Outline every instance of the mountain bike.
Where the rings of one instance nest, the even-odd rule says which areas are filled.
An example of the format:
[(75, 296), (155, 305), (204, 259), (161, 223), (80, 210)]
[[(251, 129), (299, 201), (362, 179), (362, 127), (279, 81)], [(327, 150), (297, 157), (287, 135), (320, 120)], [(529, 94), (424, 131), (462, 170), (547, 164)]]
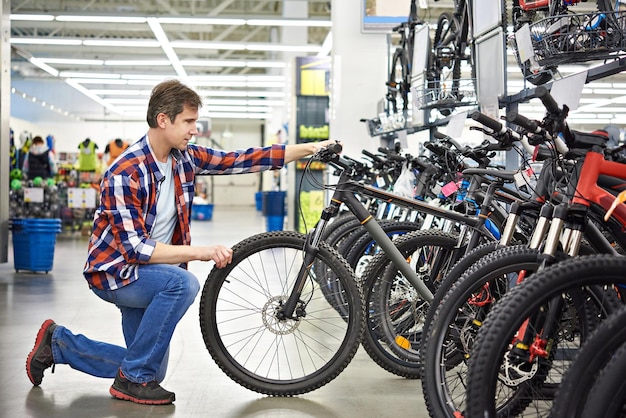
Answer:
[(410, 0), (410, 12), (407, 21), (393, 28), (392, 31), (400, 35), (400, 40), (399, 45), (395, 50), (391, 60), (389, 75), (387, 82), (387, 92), (386, 97), (388, 105), (388, 116), (396, 115), (399, 123), (407, 121), (409, 106), (409, 97), (411, 85), (411, 68), (413, 60), (415, 29), (418, 25), (425, 24), (419, 18), (417, 14), (417, 0)]

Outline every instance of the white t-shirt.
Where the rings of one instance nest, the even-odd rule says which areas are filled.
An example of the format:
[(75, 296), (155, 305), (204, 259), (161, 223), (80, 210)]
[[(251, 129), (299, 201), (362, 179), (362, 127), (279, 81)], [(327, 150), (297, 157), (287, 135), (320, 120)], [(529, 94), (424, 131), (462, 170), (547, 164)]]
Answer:
[(151, 238), (159, 242), (170, 245), (176, 223), (177, 211), (176, 213), (174, 182), (172, 168), (172, 158), (169, 154), (167, 161), (164, 163), (156, 161), (161, 171), (164, 175), (164, 179), (157, 185), (157, 207), (155, 223), (153, 227)]

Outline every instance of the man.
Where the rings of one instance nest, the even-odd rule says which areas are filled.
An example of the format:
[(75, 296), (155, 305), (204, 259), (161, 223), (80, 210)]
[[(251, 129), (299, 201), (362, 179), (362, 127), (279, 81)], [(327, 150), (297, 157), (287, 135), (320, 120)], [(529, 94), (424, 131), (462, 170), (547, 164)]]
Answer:
[(166, 373), (170, 340), (176, 326), (194, 300), (200, 288), (197, 278), (186, 270), (186, 263), (193, 260), (214, 261), (218, 268), (222, 268), (232, 261), (232, 250), (222, 245), (208, 246), (191, 246), (189, 222), (195, 174), (233, 174), (280, 168), (287, 163), (310, 155), (332, 141), (292, 145), (281, 145), (230, 152), (212, 149), (188, 143), (197, 132), (196, 123), (201, 100), (193, 90), (174, 79), (157, 85), (152, 91), (147, 112), (148, 134), (128, 148), (105, 173), (101, 186), (101, 203), (96, 211), (84, 275), (94, 293), (104, 300), (113, 303), (120, 309), (126, 348), (92, 340), (82, 335), (78, 335), (49, 319), (42, 324), (26, 363), (27, 375), (34, 385), (41, 384), (44, 370), (56, 364), (68, 364), (73, 368), (98, 377), (115, 378), (109, 392), (116, 398), (143, 404), (170, 404), (176, 396), (159, 385)]

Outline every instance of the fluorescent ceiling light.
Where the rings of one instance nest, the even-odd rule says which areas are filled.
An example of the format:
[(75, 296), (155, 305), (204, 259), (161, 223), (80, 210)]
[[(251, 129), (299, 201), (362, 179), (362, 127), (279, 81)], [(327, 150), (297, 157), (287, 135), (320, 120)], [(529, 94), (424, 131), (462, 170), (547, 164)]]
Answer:
[(161, 46), (158, 41), (150, 39), (91, 39), (82, 41), (82, 44), (86, 46), (94, 46), (117, 47), (152, 47), (157, 48)]
[(200, 114), (205, 117), (209, 117), (213, 119), (240, 119), (244, 118), (253, 119), (270, 119), (274, 116), (270, 113), (242, 113), (220, 112), (207, 112)]
[(299, 19), (298, 19), (248, 19), (245, 24), (252, 26), (273, 26), (296, 27), (332, 27), (332, 21), (328, 20)]
[(173, 48), (190, 49), (199, 49), (222, 50), (242, 50), (246, 49), (246, 45), (243, 43), (214, 42), (196, 41), (173, 41), (169, 43)]
[(36, 38), (20, 37), (18, 38), (11, 38), (10, 41), (11, 44), (20, 44), (43, 45), (57, 45), (74, 46), (82, 44), (82, 40), (78, 39), (47, 38)]
[[(141, 99), (121, 98), (107, 98), (103, 100), (105, 100), (109, 103), (114, 104), (136, 105), (140, 105), (147, 106), (147, 102), (145, 98)], [(90, 90), (91, 92), (95, 94), (94, 90)]]
[(207, 75), (201, 75), (199, 76), (190, 76), (189, 79), (190, 82), (201, 81), (254, 81), (281, 82), (285, 82), (285, 77), (278, 75), (274, 76), (270, 75)]
[(50, 64), (55, 64), (78, 65), (88, 65), (99, 66), (104, 64), (105, 62), (104, 60), (92, 59), (77, 59), (55, 58), (39, 58), (40, 61)]
[(59, 75), (66, 78), (92, 78), (113, 79), (117, 79), (121, 78), (119, 74), (103, 73), (87, 73), (67, 71), (62, 71)]
[(245, 49), (253, 51), (266, 51), (289, 52), (318, 52), (321, 50), (321, 46), (317, 45), (294, 45), (255, 43), (250, 43), (245, 45)]
[(181, 60), (181, 64), (185, 66), (208, 67), (246, 67), (246, 61), (228, 60)]
[(626, 95), (626, 89), (593, 89), (593, 94), (602, 95)]
[(151, 94), (151, 90), (123, 89), (92, 89), (91, 92), (98, 95), (109, 95), (132, 96), (143, 95), (148, 96)]
[(114, 79), (90, 78), (69, 78), (65, 81), (70, 81), (75, 84), (111, 84), (124, 85), (129, 84), (128, 80)]
[(281, 61), (246, 61), (246, 66), (252, 68), (282, 68), (286, 67), (286, 63)]
[(243, 106), (247, 105), (247, 100), (230, 99), (206, 99), (202, 101), (204, 105), (223, 105), (238, 106), (243, 105)]
[(118, 16), (96, 16), (92, 15), (90, 16), (80, 15), (81, 16), (74, 15), (57, 15), (55, 18), (56, 21), (65, 22), (74, 22), (97, 23), (146, 23), (146, 17)]
[(10, 14), (10, 20), (19, 21), (53, 21), (55, 16), (51, 15), (44, 15), (38, 14), (40, 15), (32, 14)]
[(198, 90), (197, 92), (203, 97), (266, 97), (281, 98), (285, 97), (285, 92), (277, 91), (257, 91), (235, 90)]
[(271, 112), (271, 108), (267, 107), (259, 107), (237, 106), (205, 106), (209, 113), (214, 112), (240, 112), (245, 113), (262, 112), (267, 113)]
[(227, 25), (229, 26), (242, 25), (246, 24), (246, 20), (233, 18), (232, 19), (224, 18), (206, 18), (184, 17), (158, 17), (158, 22), (162, 24), (179, 24), (202, 25)]
[(152, 66), (170, 66), (170, 60), (105, 60), (104, 63), (105, 66)]
[[(255, 19), (221, 18), (208, 17), (204, 18), (176, 16), (174, 17), (156, 17), (161, 24), (211, 25), (219, 25), (234, 26), (238, 25), (261, 26), (308, 27), (332, 27), (332, 20), (308, 19)], [(151, 17), (133, 16), (120, 16), (116, 15), (112, 16), (92, 15), (59, 15), (55, 16), (47, 14), (11, 14), (9, 19), (17, 21), (19, 20), (26, 21), (50, 21), (55, 20), (61, 22), (107, 23), (144, 23)]]
[(133, 80), (153, 80), (157, 81), (174, 78), (178, 78), (174, 75), (162, 75), (142, 74), (122, 74), (121, 77), (122, 79)]
[(250, 82), (250, 81), (246, 83), (246, 87), (253, 88), (284, 88), (285, 86), (285, 82), (274, 82), (266, 81)]

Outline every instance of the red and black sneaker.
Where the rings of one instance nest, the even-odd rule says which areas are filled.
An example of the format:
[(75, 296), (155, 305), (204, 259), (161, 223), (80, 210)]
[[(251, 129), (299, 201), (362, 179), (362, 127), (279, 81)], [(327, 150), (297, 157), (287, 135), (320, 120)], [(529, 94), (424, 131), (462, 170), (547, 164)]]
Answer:
[(152, 405), (163, 405), (170, 404), (175, 401), (175, 394), (164, 389), (155, 381), (151, 381), (146, 383), (135, 383), (128, 380), (119, 369), (112, 386), (109, 391), (112, 396), (118, 399), (125, 400), (141, 404)]
[[(36, 386), (40, 385), (44, 376), (44, 370), (54, 365), (51, 343), (52, 339), (52, 335), (57, 326), (53, 320), (47, 319), (41, 326), (37, 334), (34, 346), (27, 358), (26, 363), (26, 370), (29, 380)], [(52, 371), (54, 373), (54, 366)]]

